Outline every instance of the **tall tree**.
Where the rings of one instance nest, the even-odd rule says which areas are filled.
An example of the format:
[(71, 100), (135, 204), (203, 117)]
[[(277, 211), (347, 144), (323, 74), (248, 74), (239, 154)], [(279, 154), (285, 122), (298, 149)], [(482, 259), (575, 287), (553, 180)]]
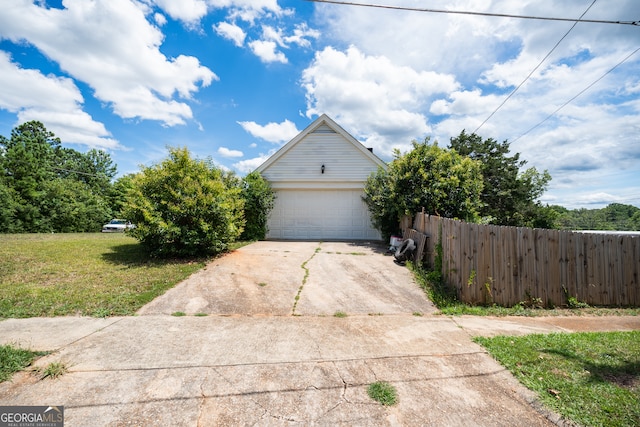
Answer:
[(13, 190), (15, 207), (12, 221), (16, 229), (29, 232), (48, 231), (43, 225), (44, 214), (40, 209), (37, 202), (42, 195), (43, 189), (43, 184), (53, 179), (55, 174), (51, 167), (57, 150), (60, 146), (60, 140), (51, 132), (47, 131), (43, 124), (37, 121), (32, 121), (23, 124), (12, 130), (10, 139), (4, 138), (1, 142), (4, 146), (3, 153), (4, 159), (2, 164), (6, 185)]
[(108, 153), (96, 150), (90, 150), (84, 154), (72, 149), (61, 147), (61, 141), (40, 122), (31, 121), (14, 128), (11, 133), (11, 138), (0, 137), (0, 221), (0, 232), (97, 231), (102, 223), (112, 215), (106, 199), (110, 192), (111, 180), (117, 171)]
[(527, 162), (520, 159), (520, 153), (510, 155), (510, 144), (506, 141), (500, 143), (491, 138), (484, 140), (476, 134), (466, 134), (464, 129), (459, 136), (450, 139), (450, 147), (460, 154), (480, 162), (484, 185), (481, 198), (483, 204), (479, 214), (489, 222), (501, 225), (522, 226), (533, 226), (535, 222), (546, 222), (548, 214), (537, 200), (544, 193), (551, 178), (547, 171), (540, 173), (534, 167), (523, 170)]
[(365, 186), (364, 200), (372, 215), (374, 226), (379, 229), (385, 238), (397, 230), (400, 215), (412, 215), (424, 208), (427, 213), (473, 221), (477, 220), (481, 204), (480, 197), (483, 186), (480, 163), (462, 156), (455, 151), (439, 147), (436, 143), (430, 145), (428, 137), (424, 142), (413, 141), (412, 150), (403, 155), (396, 151), (395, 158), (388, 167), (387, 171), (381, 170), (369, 177)]
[(116, 174), (117, 168), (114, 164), (109, 154), (103, 150), (91, 149), (85, 153), (81, 153), (75, 150), (67, 148), (63, 148), (57, 151), (56, 165), (54, 169), (59, 177), (68, 178), (84, 183), (92, 189), (96, 193), (104, 196), (108, 194), (112, 184), (112, 180)]

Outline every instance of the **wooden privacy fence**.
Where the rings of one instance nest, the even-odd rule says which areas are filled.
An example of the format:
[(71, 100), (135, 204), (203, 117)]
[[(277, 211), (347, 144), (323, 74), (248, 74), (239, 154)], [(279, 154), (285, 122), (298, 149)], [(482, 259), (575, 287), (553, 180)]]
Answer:
[(445, 283), (456, 288), (459, 297), (463, 302), (485, 304), (492, 303), (509, 306), (528, 301), (546, 306), (567, 306), (569, 297), (589, 305), (612, 306), (640, 306), (640, 235), (603, 234), (472, 224), (454, 220), (418, 213), (414, 221), (413, 228), (429, 236), (426, 243), (424, 259), (430, 266), (434, 266), (438, 242), (442, 245), (442, 272)]

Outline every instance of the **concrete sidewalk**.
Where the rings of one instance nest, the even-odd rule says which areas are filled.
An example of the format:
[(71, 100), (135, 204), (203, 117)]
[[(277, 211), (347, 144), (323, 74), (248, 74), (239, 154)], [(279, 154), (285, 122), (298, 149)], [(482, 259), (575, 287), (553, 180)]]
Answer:
[[(53, 352), (35, 363), (40, 367), (54, 361), (64, 361), (71, 369), (58, 380), (38, 380), (28, 373), (18, 373), (12, 381), (0, 384), (0, 401), (4, 405), (64, 405), (66, 426), (172, 425), (467, 425), (490, 426), (509, 425), (536, 426), (552, 425), (553, 416), (536, 409), (534, 397), (480, 347), (471, 341), (471, 336), (482, 335), (564, 332), (585, 329), (585, 325), (608, 330), (640, 329), (640, 317), (556, 318), (505, 318), (392, 315), (335, 317), (289, 316), (250, 317), (243, 316), (173, 317), (166, 314), (103, 319), (83, 318), (10, 319), (0, 323), (0, 341)], [(390, 381), (398, 390), (399, 404), (383, 408), (366, 395), (367, 385), (378, 380)], [(579, 319), (580, 328), (570, 326)]]

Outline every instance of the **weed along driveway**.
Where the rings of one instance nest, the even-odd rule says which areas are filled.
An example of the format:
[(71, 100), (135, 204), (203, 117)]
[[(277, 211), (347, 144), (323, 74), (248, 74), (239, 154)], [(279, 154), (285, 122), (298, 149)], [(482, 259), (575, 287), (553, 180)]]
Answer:
[(246, 315), (252, 316), (263, 315), (279, 316), (296, 315), (330, 316), (338, 312), (354, 315), (433, 313), (435, 309), (418, 286), (414, 283), (412, 275), (407, 268), (394, 264), (391, 256), (385, 256), (385, 247), (373, 244), (336, 242), (304, 242), (262, 241), (244, 247), (211, 263), (205, 268), (141, 309), (138, 315), (183, 313), (188, 314)]
[[(53, 352), (35, 362), (40, 367), (63, 362), (68, 371), (56, 379), (40, 380), (27, 372), (17, 373), (10, 382), (0, 383), (0, 401), (4, 405), (64, 405), (65, 426), (165, 425), (170, 426), (308, 426), (410, 425), (545, 426), (554, 424), (531, 405), (532, 396), (481, 348), (470, 340), (470, 331), (488, 327), (484, 323), (433, 315), (434, 309), (405, 267), (397, 266), (380, 246), (327, 242), (257, 242), (218, 259), (139, 311), (139, 316), (98, 319), (83, 318), (11, 319), (0, 322), (0, 341)], [(369, 385), (384, 381), (396, 389), (397, 404), (385, 406), (371, 399), (367, 392)], [(550, 326), (529, 326), (527, 332), (557, 330)]]

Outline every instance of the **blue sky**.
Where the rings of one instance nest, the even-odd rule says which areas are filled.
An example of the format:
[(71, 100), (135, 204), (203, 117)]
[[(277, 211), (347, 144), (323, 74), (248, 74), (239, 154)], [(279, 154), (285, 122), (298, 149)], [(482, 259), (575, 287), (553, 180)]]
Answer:
[[(511, 149), (540, 171), (547, 169), (554, 178), (541, 201), (573, 208), (598, 208), (614, 202), (640, 206), (640, 51), (621, 62), (640, 47), (640, 26), (578, 23), (541, 65), (542, 60), (571, 28), (572, 23), (404, 11), (314, 3), (298, 0), (13, 0), (0, 10), (0, 134), (8, 137), (13, 127), (29, 120), (40, 120), (69, 147), (82, 151), (95, 147), (109, 151), (121, 174), (139, 171), (139, 165), (153, 165), (166, 157), (166, 146), (186, 146), (198, 158), (210, 157), (221, 166), (245, 175), (324, 112), (387, 162), (396, 148), (406, 152), (412, 140), (430, 137), (442, 146), (463, 130), (510, 143)], [(508, 1), (430, 0), (428, 8), (572, 18), (604, 20), (640, 21), (640, 2), (633, 0), (566, 0)], [(426, 7), (420, 0), (376, 0), (379, 4)], [(477, 128), (539, 64), (529, 79), (483, 126)], [(591, 87), (543, 123), (544, 119), (597, 80)]]

